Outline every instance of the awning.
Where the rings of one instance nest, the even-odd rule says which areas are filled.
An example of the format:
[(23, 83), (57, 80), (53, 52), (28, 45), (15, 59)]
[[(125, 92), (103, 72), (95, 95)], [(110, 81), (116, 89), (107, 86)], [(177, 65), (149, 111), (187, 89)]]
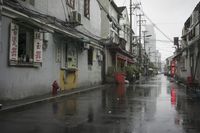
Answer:
[(128, 59), (127, 62), (131, 64), (134, 64), (134, 60), (130, 59)]
[(127, 61), (127, 63), (134, 64), (134, 60), (124, 55), (117, 53), (116, 55), (117, 59), (124, 60), (122, 61)]

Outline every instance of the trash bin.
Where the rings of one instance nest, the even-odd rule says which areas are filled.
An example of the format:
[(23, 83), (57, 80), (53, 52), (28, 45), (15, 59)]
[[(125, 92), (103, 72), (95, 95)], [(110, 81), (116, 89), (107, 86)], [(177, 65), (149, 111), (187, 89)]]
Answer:
[(118, 84), (125, 84), (125, 73), (120, 72), (116, 72), (115, 75), (115, 79)]

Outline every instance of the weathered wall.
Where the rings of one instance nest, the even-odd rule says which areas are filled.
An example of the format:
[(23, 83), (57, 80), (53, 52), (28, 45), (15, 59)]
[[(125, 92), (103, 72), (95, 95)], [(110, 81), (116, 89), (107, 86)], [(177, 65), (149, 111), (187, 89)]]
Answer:
[(59, 70), (59, 66), (60, 65), (55, 62), (55, 53), (56, 45), (54, 44), (52, 36), (50, 36), (47, 49), (43, 51), (43, 61), (42, 66), (38, 67), (39, 68), (28, 67), (24, 67), (8, 66), (8, 59), (9, 37), (9, 24), (11, 23), (11, 19), (4, 17), (3, 16), (2, 23), (3, 27), (2, 28), (2, 40), (3, 45), (2, 50), (0, 53), (0, 61), (1, 59), (0, 68), (0, 74), (1, 72), (0, 81), (0, 98), (3, 99), (16, 99), (23, 98), (29, 96), (38, 95), (46, 93), (51, 91), (51, 85), (54, 80), (58, 80), (59, 75), (58, 75), (57, 71)]
[[(101, 71), (103, 66), (99, 64), (97, 59), (94, 57), (93, 60), (93, 64), (89, 69), (88, 62), (88, 50), (83, 50), (85, 51), (79, 52), (78, 57), (78, 86), (90, 86), (96, 84), (100, 84), (102, 80), (102, 78)], [(97, 49), (95, 49), (94, 52), (94, 56), (97, 56), (96, 55)]]

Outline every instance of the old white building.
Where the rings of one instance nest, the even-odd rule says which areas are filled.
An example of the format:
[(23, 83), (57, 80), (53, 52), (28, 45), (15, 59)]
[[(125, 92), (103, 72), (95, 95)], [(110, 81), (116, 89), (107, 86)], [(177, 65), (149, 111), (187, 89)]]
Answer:
[(3, 0), (0, 6), (1, 11), (0, 28), (1, 32), (0, 55), (1, 64), (0, 65), (0, 99), (19, 99), (31, 96), (39, 95), (51, 92), (52, 82), (57, 81), (62, 90), (75, 88), (83, 86), (88, 86), (100, 84), (102, 80), (102, 51), (103, 47), (100, 45), (101, 35), (101, 14), (100, 7), (97, 0), (62, 0), (58, 1), (54, 0)]
[(191, 81), (198, 84), (199, 86), (200, 80), (200, 49), (199, 45), (200, 35), (200, 29), (199, 31), (200, 26), (199, 22), (200, 14), (200, 3), (197, 4), (197, 5), (190, 16), (186, 21), (183, 28), (182, 33), (182, 38), (181, 42), (178, 46), (176, 52), (175, 50), (175, 55), (174, 59), (175, 59), (177, 64), (176, 67), (176, 76), (179, 81), (187, 83), (189, 79), (193, 80)]
[(104, 38), (105, 50), (105, 66), (106, 74), (108, 74), (108, 70), (111, 68), (116, 70), (114, 71), (121, 71), (126, 66), (134, 63), (132, 54), (130, 52), (130, 38), (129, 33), (130, 35), (130, 31), (129, 27), (130, 27), (128, 16), (127, 8), (125, 7), (118, 7), (115, 3), (114, 1), (104, 0), (100, 1), (99, 1), (101, 5), (102, 27), (102, 37)]

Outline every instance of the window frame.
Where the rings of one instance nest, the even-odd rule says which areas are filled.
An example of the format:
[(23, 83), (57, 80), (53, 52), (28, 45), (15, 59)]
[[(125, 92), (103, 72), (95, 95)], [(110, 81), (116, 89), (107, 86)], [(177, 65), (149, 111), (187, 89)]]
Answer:
[[(13, 66), (28, 67), (38, 67), (42, 64), (42, 60), (43, 48), (42, 49), (43, 43), (43, 33), (39, 32), (38, 28), (37, 30), (33, 27), (27, 26), (29, 25), (25, 25), (18, 23), (13, 23), (13, 21), (10, 25), (10, 33), (9, 52), (9, 56), (8, 63), (9, 61), (9, 66)], [(20, 40), (20, 31), (22, 35), (23, 34), (26, 34), (26, 36), (24, 40)], [(36, 52), (40, 52), (40, 59), (38, 60), (36, 60)], [(36, 38), (36, 34), (40, 33), (40, 38)], [(26, 45), (22, 46), (22, 42), (20, 45), (20, 41), (23, 42), (25, 42), (25, 44)], [(18, 31), (13, 31), (14, 26), (16, 29)], [(20, 55), (20, 48), (22, 48), (21, 53)], [(16, 51), (13, 51), (13, 47), (15, 50)], [(38, 49), (36, 48), (39, 46), (40, 46)], [(13, 57), (13, 52), (14, 52), (14, 56)], [(24, 52), (24, 56), (23, 54)], [(16, 40), (13, 40), (14, 39)], [(13, 42), (14, 41), (16, 42)]]
[(90, 19), (90, 0), (84, 0), (84, 16), (89, 19)]
[(94, 50), (93, 46), (92, 48), (91, 46), (88, 50), (88, 66), (92, 66), (93, 64)]

